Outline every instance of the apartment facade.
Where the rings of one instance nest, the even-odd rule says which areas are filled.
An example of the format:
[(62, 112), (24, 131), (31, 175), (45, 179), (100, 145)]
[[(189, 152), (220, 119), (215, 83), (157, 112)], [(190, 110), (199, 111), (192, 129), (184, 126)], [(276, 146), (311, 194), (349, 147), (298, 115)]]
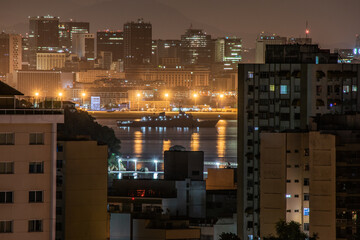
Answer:
[(329, 134), (324, 134), (317, 132), (310, 132), (262, 133), (260, 150), (261, 154), (260, 159), (260, 213), (260, 237), (262, 238), (271, 235), (276, 235), (275, 227), (277, 222), (281, 219), (288, 221), (294, 221), (300, 223), (302, 231), (310, 235), (317, 233), (320, 239), (336, 239), (336, 140), (335, 135)]
[(238, 184), (238, 232), (243, 234), (244, 240), (259, 236), (260, 230), (259, 206), (260, 202), (260, 178), (259, 174), (260, 164), (260, 131), (273, 131), (278, 132), (290, 129), (307, 129), (310, 117), (318, 114), (355, 112), (360, 110), (359, 84), (360, 70), (358, 65), (354, 64), (269, 64), (243, 64), (239, 65), (238, 131), (238, 177), (243, 180), (243, 184)]
[[(2, 110), (0, 114), (0, 209), (0, 239), (29, 239), (40, 240), (55, 239), (55, 224), (56, 160), (56, 149), (57, 123), (63, 123), (63, 114), (61, 110), (55, 110), (14, 109), (17, 106), (11, 105), (11, 100), (14, 104), (14, 95), (22, 95), (14, 89), (2, 86), (1, 96), (2, 108), (10, 108), (11, 110)], [(10, 93), (3, 93), (3, 89), (10, 90)]]

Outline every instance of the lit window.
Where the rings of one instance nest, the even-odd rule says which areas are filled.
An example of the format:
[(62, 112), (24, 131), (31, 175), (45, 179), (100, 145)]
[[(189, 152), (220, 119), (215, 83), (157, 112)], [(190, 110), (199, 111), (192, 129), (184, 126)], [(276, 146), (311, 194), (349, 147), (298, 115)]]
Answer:
[(356, 85), (352, 85), (352, 90), (353, 92), (357, 92), (357, 86)]
[(350, 86), (345, 86), (347, 85), (343, 86), (343, 93), (349, 93), (350, 89)]
[(254, 72), (249, 71), (248, 74), (248, 78), (252, 79), (254, 74)]
[(286, 198), (291, 198), (291, 194), (286, 194)]
[(275, 91), (275, 85), (270, 85), (270, 91), (273, 92)]
[(310, 212), (309, 208), (304, 208), (304, 216), (309, 216), (309, 212)]
[(280, 88), (280, 94), (288, 94), (288, 90), (287, 87), (289, 86), (285, 85), (281, 85)]

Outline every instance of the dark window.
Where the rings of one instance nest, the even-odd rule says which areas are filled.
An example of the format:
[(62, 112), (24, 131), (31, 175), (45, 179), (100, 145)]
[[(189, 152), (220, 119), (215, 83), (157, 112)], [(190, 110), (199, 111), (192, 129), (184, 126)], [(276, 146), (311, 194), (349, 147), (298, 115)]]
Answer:
[(43, 191), (29, 191), (29, 202), (32, 203), (36, 203), (43, 202)]
[(286, 210), (286, 212), (291, 212), (291, 210)]
[(56, 207), (56, 215), (62, 215), (62, 207)]
[(32, 145), (43, 145), (44, 143), (44, 133), (30, 133), (29, 136), (29, 144)]
[(294, 180), (295, 183), (299, 183), (299, 180), (297, 179)]
[(57, 145), (57, 152), (63, 152), (63, 146), (61, 145)]
[(28, 221), (28, 231), (31, 232), (41, 232), (43, 231), (42, 224), (42, 220), (32, 220)]
[(57, 168), (61, 168), (59, 169), (63, 168), (63, 160), (57, 160)]
[(294, 210), (294, 212), (299, 212), (298, 208), (297, 210)]
[(287, 179), (289, 180), (286, 180), (287, 183), (291, 183), (291, 180)]
[(14, 172), (14, 163), (12, 162), (0, 162), (0, 174), (13, 174)]
[(295, 165), (295, 168), (299, 168), (300, 166), (299, 165)]
[(308, 193), (304, 193), (304, 201), (309, 201), (309, 194)]
[(299, 198), (299, 195), (297, 194), (294, 195), (295, 198)]
[(0, 203), (13, 203), (13, 192), (0, 192)]
[(44, 173), (44, 162), (30, 162), (29, 167), (29, 173)]
[(247, 228), (253, 228), (253, 222), (252, 221), (248, 221), (247, 224)]
[(304, 223), (304, 231), (309, 231), (309, 223)]
[(309, 179), (309, 178), (304, 178), (304, 186), (309, 186), (309, 182), (310, 184)]
[(15, 134), (13, 133), (0, 133), (0, 145), (14, 145), (15, 139)]
[(0, 233), (12, 233), (13, 231), (12, 226), (13, 222), (11, 221), (0, 221)]
[(56, 231), (62, 231), (62, 223), (60, 222), (56, 222)]
[(63, 196), (62, 195), (62, 191), (57, 191), (56, 194), (56, 199), (61, 200)]

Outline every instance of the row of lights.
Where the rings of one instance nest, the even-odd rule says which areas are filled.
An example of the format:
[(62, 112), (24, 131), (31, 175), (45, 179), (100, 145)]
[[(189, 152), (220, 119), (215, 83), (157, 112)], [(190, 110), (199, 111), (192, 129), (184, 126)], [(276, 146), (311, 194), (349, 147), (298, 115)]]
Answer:
[[(59, 97), (62, 97), (63, 95), (62, 91), (61, 93), (60, 91), (58, 94)], [(34, 96), (35, 95), (37, 97), (40, 95), (39, 92), (35, 92)], [(85, 97), (86, 95), (86, 93), (82, 93), (82, 97)]]

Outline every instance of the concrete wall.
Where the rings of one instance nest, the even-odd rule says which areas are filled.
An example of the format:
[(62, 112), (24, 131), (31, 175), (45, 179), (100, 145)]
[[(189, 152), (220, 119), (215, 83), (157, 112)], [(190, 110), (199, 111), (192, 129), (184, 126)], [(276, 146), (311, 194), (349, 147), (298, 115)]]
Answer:
[(107, 150), (107, 146), (100, 146), (94, 141), (67, 141), (62, 144), (64, 144), (65, 178), (64, 191), (65, 205), (65, 240), (107, 240)]

